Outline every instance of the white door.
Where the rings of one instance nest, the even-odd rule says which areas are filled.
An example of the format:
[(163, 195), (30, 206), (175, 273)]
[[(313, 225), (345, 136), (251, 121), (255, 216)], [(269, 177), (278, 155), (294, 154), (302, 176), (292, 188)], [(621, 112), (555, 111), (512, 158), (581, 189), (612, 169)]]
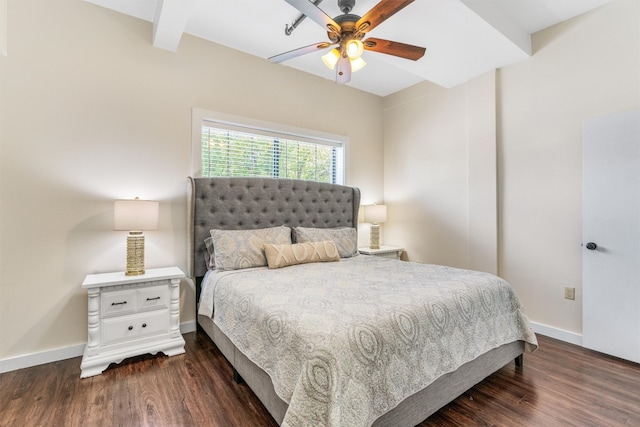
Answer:
[(583, 182), (583, 345), (588, 348), (629, 360), (640, 362), (640, 109), (585, 121), (584, 129)]

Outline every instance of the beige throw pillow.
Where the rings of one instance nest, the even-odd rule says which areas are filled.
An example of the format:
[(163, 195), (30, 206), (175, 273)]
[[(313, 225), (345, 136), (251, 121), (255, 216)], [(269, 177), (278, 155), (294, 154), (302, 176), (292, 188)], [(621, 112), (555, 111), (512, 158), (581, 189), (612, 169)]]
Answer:
[(219, 271), (232, 270), (262, 266), (267, 264), (263, 251), (264, 245), (268, 243), (275, 244), (291, 244), (291, 231), (289, 227), (282, 226), (264, 229), (240, 230), (224, 230), (214, 229), (210, 230), (215, 254), (215, 266)]
[(333, 241), (323, 241), (321, 242), (310, 242), (294, 244), (265, 244), (264, 248), (269, 268), (274, 269), (299, 264), (318, 262), (339, 261), (340, 257), (336, 246)]

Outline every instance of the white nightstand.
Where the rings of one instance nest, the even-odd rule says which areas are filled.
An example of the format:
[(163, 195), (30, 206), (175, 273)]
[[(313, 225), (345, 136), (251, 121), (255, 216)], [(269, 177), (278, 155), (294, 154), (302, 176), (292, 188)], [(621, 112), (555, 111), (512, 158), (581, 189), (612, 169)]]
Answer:
[(367, 247), (358, 248), (358, 250), (361, 254), (377, 256), (387, 258), (397, 259), (401, 259), (402, 252), (404, 251), (404, 248), (392, 246), (387, 246), (383, 245), (378, 249), (371, 249)]
[(81, 365), (81, 378), (100, 374), (112, 363), (119, 363), (125, 358), (142, 354), (162, 352), (169, 356), (184, 353), (185, 342), (180, 332), (179, 325), (180, 296), (179, 287), (180, 279), (186, 275), (177, 267), (147, 269), (144, 275), (128, 276), (123, 272), (87, 275), (81, 287), (88, 289), (88, 343), (85, 349)]

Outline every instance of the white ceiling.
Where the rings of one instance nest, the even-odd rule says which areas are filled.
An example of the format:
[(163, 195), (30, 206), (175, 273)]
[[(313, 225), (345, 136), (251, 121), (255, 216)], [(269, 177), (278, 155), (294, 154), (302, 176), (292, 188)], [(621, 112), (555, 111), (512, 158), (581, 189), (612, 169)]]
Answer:
[[(368, 63), (365, 68), (353, 74), (349, 86), (381, 96), (385, 96), (422, 81), (427, 80), (445, 87), (451, 87), (491, 70), (528, 58), (531, 54), (530, 34), (608, 3), (614, 0), (417, 0), (369, 32), (368, 36), (426, 47), (427, 51), (423, 58), (415, 62), (366, 50), (363, 59)], [(179, 49), (180, 36), (186, 33), (266, 59), (280, 53), (327, 40), (326, 31), (311, 19), (305, 19), (288, 37), (284, 31), (286, 24), (291, 24), (300, 14), (295, 8), (282, 0), (86, 0), (95, 4), (154, 23), (154, 31), (149, 40), (154, 46), (173, 51)], [(325, 67), (320, 58), (325, 50), (304, 55), (276, 66), (289, 66), (331, 80), (335, 79), (335, 72)], [(352, 13), (362, 16), (380, 0), (358, 0)], [(324, 0), (318, 5), (328, 15), (334, 17), (341, 14), (335, 0)]]

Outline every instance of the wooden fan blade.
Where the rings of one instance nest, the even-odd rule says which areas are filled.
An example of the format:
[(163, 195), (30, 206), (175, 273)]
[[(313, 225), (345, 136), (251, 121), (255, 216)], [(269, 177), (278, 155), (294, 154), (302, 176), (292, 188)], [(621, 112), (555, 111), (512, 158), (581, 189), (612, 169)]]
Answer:
[(336, 32), (339, 34), (341, 26), (314, 4), (308, 0), (284, 0), (302, 13), (330, 32)]
[(299, 48), (286, 52), (270, 57), (269, 61), (276, 63), (280, 63), (299, 56), (333, 46), (333, 44), (326, 42), (321, 42), (315, 44)]
[[(412, 3), (415, 0), (381, 0), (380, 2), (359, 19), (356, 24), (355, 28), (364, 33), (368, 32), (405, 7)], [(361, 28), (362, 24), (367, 24), (367, 27)]]
[(364, 49), (367, 50), (378, 52), (416, 61), (422, 57), (426, 52), (426, 48), (382, 39), (372, 38), (368, 38), (363, 41)]

